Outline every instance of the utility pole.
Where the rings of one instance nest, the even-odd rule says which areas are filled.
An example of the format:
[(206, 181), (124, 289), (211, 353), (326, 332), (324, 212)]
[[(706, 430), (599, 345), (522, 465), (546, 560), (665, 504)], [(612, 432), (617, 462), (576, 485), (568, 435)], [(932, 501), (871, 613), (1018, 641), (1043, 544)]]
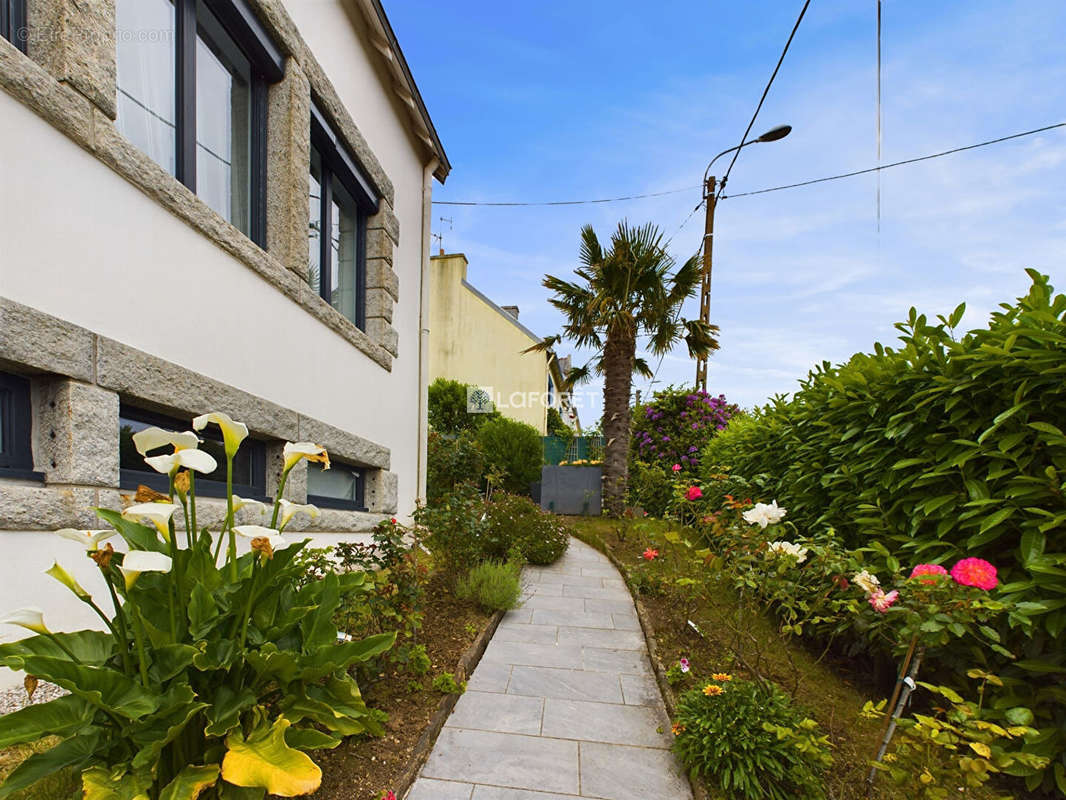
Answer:
[[(700, 304), (700, 321), (706, 324), (710, 324), (710, 300), (712, 269), (712, 259), (714, 228), (714, 217), (716, 201), (716, 180), (715, 176), (708, 176), (704, 188), (705, 212), (705, 231), (703, 241), (703, 262)], [(707, 371), (708, 365), (706, 356), (697, 359), (695, 389), (706, 391), (707, 385)]]

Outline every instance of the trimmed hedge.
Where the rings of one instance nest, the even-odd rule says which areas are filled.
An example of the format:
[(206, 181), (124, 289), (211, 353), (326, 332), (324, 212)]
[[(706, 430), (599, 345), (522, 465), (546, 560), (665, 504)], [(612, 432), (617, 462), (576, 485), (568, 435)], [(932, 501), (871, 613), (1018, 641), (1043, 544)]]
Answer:
[[(1000, 569), (1003, 596), (1039, 604), (1034, 636), (1023, 639), (1020, 631), (1001, 630), (1005, 646), (1017, 655), (1017, 661), (997, 664), (994, 654), (975, 653), (1009, 678), (1009, 694), (1039, 710), (1038, 726), (1050, 730), (1041, 746), (1060, 756), (1066, 749), (1066, 651), (1062, 635), (1066, 625), (1066, 501), (1062, 486), (1066, 462), (1066, 295), (1054, 295), (1047, 277), (1029, 269), (1032, 285), (1028, 295), (992, 314), (988, 327), (953, 337), (965, 306), (933, 325), (911, 308), (908, 321), (897, 325), (902, 346), (892, 350), (877, 343), (874, 354), (858, 354), (839, 367), (825, 363), (811, 372), (791, 399), (779, 397), (749, 417), (736, 419), (705, 448), (700, 465), (706, 476), (725, 465), (735, 477), (724, 490), (777, 499), (800, 529), (835, 528), (850, 547), (881, 540), (901, 562), (943, 562), (962, 555), (986, 558)], [(1066, 759), (1055, 767), (1063, 775)]]

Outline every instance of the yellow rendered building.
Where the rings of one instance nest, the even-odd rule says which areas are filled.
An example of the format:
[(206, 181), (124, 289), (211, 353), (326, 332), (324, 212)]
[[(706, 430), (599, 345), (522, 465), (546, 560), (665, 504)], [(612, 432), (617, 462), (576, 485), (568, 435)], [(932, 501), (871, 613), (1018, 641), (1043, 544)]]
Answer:
[(430, 279), (429, 381), (444, 378), (480, 387), (489, 392), (496, 409), (504, 416), (527, 423), (544, 435), (546, 430), (548, 406), (559, 408), (567, 425), (576, 426), (576, 413), (570, 408), (569, 397), (558, 392), (570, 359), (559, 360), (552, 352), (522, 352), (543, 339), (518, 321), (518, 307), (497, 305), (467, 281), (468, 260), (462, 253), (437, 255), (431, 258)]

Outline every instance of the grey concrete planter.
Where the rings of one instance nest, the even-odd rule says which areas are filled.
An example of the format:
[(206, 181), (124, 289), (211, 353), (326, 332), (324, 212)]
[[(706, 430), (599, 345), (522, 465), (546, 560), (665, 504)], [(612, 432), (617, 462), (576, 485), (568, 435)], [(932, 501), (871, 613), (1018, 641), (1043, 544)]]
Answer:
[(544, 465), (542, 468), (540, 502), (541, 508), (559, 514), (597, 516), (601, 514), (602, 468), (598, 465), (592, 466)]

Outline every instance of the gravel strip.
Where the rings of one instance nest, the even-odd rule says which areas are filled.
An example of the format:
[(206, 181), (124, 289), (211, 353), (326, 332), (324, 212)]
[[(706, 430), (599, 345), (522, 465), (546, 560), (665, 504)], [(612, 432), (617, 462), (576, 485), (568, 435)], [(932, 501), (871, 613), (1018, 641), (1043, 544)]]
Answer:
[(67, 690), (42, 680), (38, 686), (31, 701), (23, 687), (14, 687), (4, 690), (0, 690), (0, 715), (14, 712), (32, 704), (38, 704), (50, 701), (64, 695), (68, 694)]

